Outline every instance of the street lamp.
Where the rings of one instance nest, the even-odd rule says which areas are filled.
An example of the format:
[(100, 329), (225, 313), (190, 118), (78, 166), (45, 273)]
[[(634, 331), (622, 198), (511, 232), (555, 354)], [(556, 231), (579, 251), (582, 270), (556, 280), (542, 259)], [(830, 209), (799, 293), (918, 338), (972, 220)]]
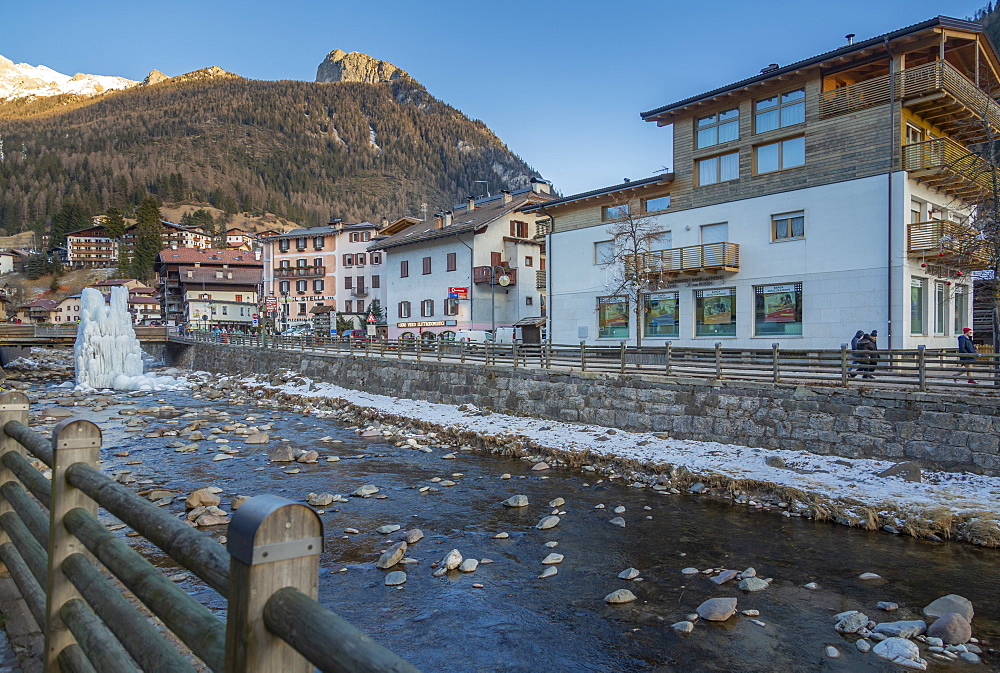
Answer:
[[(495, 328), (495, 286), (498, 281), (501, 286), (507, 287), (510, 283), (510, 277), (506, 273), (508, 269), (502, 266), (498, 265), (489, 267), (490, 273), (491, 301), (491, 332), (494, 341), (496, 341)], [(495, 275), (498, 269), (500, 273), (499, 278)]]

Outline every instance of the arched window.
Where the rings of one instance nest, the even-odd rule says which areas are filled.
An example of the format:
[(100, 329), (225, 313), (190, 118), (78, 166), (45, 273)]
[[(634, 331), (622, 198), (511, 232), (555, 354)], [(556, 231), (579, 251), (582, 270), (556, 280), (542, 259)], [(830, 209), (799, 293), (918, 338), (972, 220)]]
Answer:
[(453, 341), (456, 336), (456, 332), (449, 330), (441, 332), (440, 336), (441, 340), (449, 341)]
[(400, 335), (400, 338), (405, 339), (413, 339), (416, 337), (415, 336), (413, 332), (405, 332)]

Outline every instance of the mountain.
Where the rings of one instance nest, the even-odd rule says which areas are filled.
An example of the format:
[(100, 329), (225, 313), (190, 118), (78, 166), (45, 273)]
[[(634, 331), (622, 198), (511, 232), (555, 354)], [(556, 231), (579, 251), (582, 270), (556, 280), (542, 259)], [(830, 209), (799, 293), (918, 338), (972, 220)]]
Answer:
[(45, 66), (33, 66), (23, 63), (18, 64), (0, 55), (0, 100), (10, 100), (26, 98), (51, 96), (63, 94), (93, 95), (112, 90), (119, 90), (138, 85), (138, 82), (115, 76), (89, 75), (80, 73), (71, 76), (60, 73)]
[(472, 120), (427, 92), (419, 83), (391, 64), (337, 50), (330, 54), (319, 69), (336, 82), (252, 81), (214, 67), (169, 79), (154, 70), (142, 85), (93, 97), (66, 94), (0, 103), (0, 228), (9, 232), (47, 228), (64, 204), (82, 205), (88, 213), (102, 213), (110, 204), (130, 210), (148, 192), (168, 204), (206, 203), (228, 212), (271, 213), (307, 226), (326, 223), (334, 216), (349, 221), (374, 220), (449, 206), (482, 191), (480, 180), (493, 192), (524, 186), (536, 173), (480, 121)]

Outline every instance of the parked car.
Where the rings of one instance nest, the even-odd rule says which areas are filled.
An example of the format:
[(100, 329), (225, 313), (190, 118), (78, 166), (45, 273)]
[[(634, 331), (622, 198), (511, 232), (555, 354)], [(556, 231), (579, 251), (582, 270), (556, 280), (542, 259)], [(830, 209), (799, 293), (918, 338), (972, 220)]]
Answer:
[(455, 341), (459, 342), (463, 341), (467, 343), (485, 343), (493, 341), (493, 337), (488, 331), (482, 330), (469, 330), (463, 329), (461, 330), (457, 330), (455, 336)]
[(366, 330), (352, 329), (348, 329), (339, 334), (340, 337), (347, 337), (355, 339), (368, 339), (367, 335)]
[(305, 325), (298, 325), (287, 329), (281, 332), (281, 336), (310, 336), (314, 334), (314, 330), (311, 326)]

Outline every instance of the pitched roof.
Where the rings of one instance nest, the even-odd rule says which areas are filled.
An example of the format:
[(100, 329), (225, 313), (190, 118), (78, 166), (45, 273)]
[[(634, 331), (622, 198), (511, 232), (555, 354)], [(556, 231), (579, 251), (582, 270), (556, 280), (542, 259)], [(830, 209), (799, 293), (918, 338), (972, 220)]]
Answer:
[(673, 181), (675, 173), (664, 173), (638, 180), (627, 181), (619, 184), (555, 199), (525, 208), (525, 212), (533, 212), (599, 196), (604, 196), (641, 187), (651, 186), (661, 183), (665, 184)]
[(263, 263), (255, 257), (254, 253), (235, 249), (217, 249), (213, 248), (205, 249), (179, 247), (175, 249), (165, 249), (158, 254), (158, 261), (163, 264), (182, 264), (186, 265), (199, 264), (206, 266), (255, 266), (262, 267)]
[(53, 310), (57, 305), (59, 303), (53, 300), (42, 299), (21, 305), (19, 308), (36, 308), (46, 310)]
[(418, 222), (398, 233), (369, 245), (368, 250), (382, 250), (442, 238), (475, 231), (508, 214), (525, 209), (526, 206), (551, 200), (551, 195), (535, 193), (529, 189), (511, 196), (511, 201), (504, 205), (502, 195), (476, 200), (474, 210), (469, 211), (467, 205), (456, 209), (452, 215), (452, 224), (438, 227), (440, 221), (437, 217)]
[(113, 286), (119, 286), (124, 285), (131, 282), (136, 282), (136, 279), (106, 279), (94, 283), (90, 285), (90, 287)]
[(937, 27), (954, 29), (978, 33), (984, 32), (983, 26), (977, 22), (943, 16), (938, 17), (862, 41), (846, 45), (834, 50), (827, 52), (741, 80), (726, 86), (648, 111), (639, 114), (644, 121), (656, 121), (656, 117), (699, 101), (706, 100), (755, 83), (782, 76), (806, 67), (817, 65), (829, 59), (838, 58), (855, 52), (859, 52), (892, 40)]
[[(183, 266), (179, 268), (180, 282), (189, 284), (196, 283), (223, 285), (256, 285), (262, 281), (262, 267), (257, 269), (241, 268), (222, 269), (218, 267), (205, 267)], [(222, 278), (216, 277), (219, 272), (223, 274)]]

